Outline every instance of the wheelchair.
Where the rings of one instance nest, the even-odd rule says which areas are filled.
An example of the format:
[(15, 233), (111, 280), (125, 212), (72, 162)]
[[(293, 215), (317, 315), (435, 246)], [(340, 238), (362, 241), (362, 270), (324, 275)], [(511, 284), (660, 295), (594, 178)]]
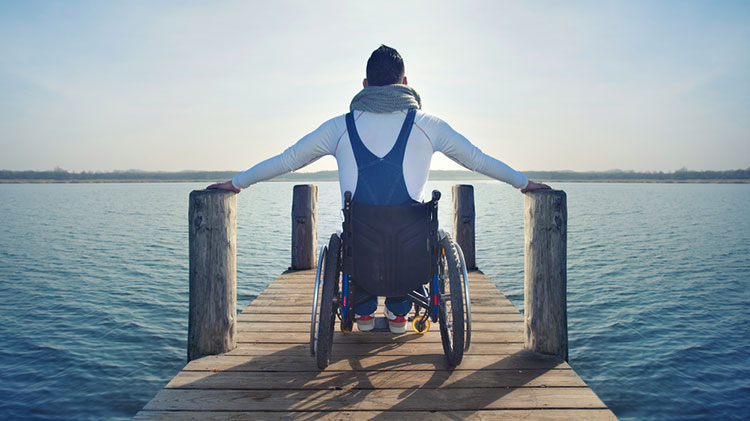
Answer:
[(340, 329), (344, 334), (352, 331), (357, 303), (355, 291), (361, 289), (365, 300), (372, 296), (398, 297), (405, 296), (413, 303), (414, 314), (411, 318), (414, 331), (422, 335), (429, 330), (431, 322), (439, 324), (442, 345), (449, 367), (458, 366), (471, 343), (471, 317), (468, 276), (463, 254), (457, 243), (453, 242), (448, 234), (438, 229), (437, 211), (440, 191), (432, 192), (432, 201), (424, 203), (390, 206), (376, 206), (353, 202), (351, 192), (345, 192), (343, 231), (331, 235), (329, 243), (320, 251), (314, 285), (310, 335), (310, 351), (320, 369), (325, 369), (330, 363), (336, 320), (340, 319)]

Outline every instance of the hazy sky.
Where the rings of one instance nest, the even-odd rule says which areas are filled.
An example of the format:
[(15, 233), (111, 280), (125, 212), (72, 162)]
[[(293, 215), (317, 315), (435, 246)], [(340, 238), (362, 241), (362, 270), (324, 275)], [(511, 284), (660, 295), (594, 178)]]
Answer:
[[(53, 2), (0, 0), (0, 169), (128, 170), (240, 170), (278, 153), (329, 118), (347, 112), (350, 100), (361, 88), (367, 57), (382, 43), (397, 48), (404, 57), (409, 82), (422, 96), (424, 110), (439, 116), (488, 153), (521, 170), (610, 170), (736, 169), (750, 167), (750, 1), (439, 2), (435, 1), (307, 2), (276, 1), (244, 2), (129, 1)], [(307, 169), (335, 169), (334, 159), (325, 158)], [(432, 168), (455, 168), (453, 163), (437, 155)]]

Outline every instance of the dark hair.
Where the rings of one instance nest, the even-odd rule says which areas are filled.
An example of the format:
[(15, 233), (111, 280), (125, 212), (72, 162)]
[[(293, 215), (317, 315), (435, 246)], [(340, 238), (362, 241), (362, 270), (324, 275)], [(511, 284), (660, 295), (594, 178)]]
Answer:
[(373, 52), (367, 62), (366, 75), (369, 85), (374, 86), (381, 86), (401, 83), (405, 73), (403, 60), (400, 54), (394, 48), (382, 45)]

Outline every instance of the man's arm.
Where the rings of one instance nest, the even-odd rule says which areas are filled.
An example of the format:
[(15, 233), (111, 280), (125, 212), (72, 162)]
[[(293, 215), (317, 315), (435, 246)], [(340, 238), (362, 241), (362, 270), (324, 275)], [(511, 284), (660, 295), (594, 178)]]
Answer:
[(245, 171), (238, 173), (233, 179), (223, 183), (214, 183), (206, 188), (228, 190), (237, 193), (253, 184), (299, 169), (313, 162), (323, 156), (334, 153), (336, 144), (338, 131), (336, 117), (324, 123), (314, 131), (305, 136), (282, 153), (257, 164)]
[(523, 173), (515, 170), (501, 161), (484, 153), (467, 139), (443, 121), (433, 116), (428, 115), (428, 119), (422, 121), (428, 126), (434, 141), (433, 146), (435, 150), (443, 153), (451, 159), (470, 170), (478, 172), (509, 184), (519, 189), (523, 193), (540, 189), (550, 189), (548, 185), (531, 181)]

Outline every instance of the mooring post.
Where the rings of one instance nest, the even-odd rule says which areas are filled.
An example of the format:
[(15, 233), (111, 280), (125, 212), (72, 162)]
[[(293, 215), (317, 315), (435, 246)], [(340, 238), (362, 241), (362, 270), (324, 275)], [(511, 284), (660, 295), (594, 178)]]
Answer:
[(525, 194), (524, 204), (525, 246), (524, 320), (525, 348), (543, 354), (555, 355), (568, 360), (568, 345), (566, 295), (567, 214), (566, 195), (564, 191), (554, 190), (537, 190)]
[(318, 189), (317, 185), (297, 185), (293, 189), (292, 222), (291, 269), (296, 270), (311, 269), (317, 267), (317, 197)]
[(463, 252), (466, 264), (467, 270), (476, 270), (475, 249), (475, 216), (474, 191), (472, 185), (452, 185), (453, 209), (453, 239), (461, 248)]
[(221, 190), (195, 190), (189, 195), (189, 314), (188, 337), (188, 361), (207, 355), (217, 354), (229, 351), (236, 348), (236, 193)]

